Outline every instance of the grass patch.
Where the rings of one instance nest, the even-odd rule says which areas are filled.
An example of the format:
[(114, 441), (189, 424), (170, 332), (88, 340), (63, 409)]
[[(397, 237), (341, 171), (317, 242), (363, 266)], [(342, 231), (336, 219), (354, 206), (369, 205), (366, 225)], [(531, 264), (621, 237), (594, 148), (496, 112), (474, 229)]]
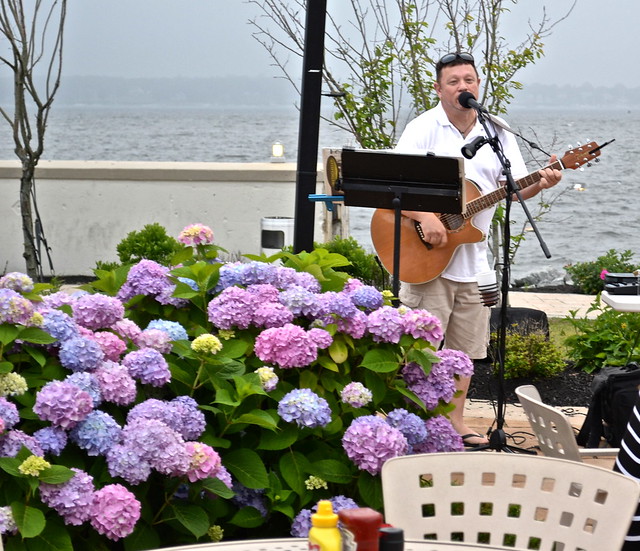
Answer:
[(565, 341), (568, 336), (576, 334), (576, 329), (570, 322), (570, 321), (564, 318), (548, 318), (549, 326), (550, 340), (563, 354), (567, 359), (569, 356), (569, 352), (565, 344)]

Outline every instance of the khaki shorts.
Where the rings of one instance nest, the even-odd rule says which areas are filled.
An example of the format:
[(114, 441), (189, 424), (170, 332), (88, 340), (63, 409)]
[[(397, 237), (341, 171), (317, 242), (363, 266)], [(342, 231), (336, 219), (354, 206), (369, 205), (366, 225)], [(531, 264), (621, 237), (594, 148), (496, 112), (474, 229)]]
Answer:
[(487, 355), (487, 349), (489, 342), (489, 329), (490, 309), (482, 305), (476, 282), (465, 283), (457, 282), (439, 277), (432, 281), (422, 284), (412, 284), (402, 283), (399, 295), (400, 301), (407, 307), (425, 309), (440, 319), (445, 336), (444, 347), (461, 351), (465, 353), (472, 359), (484, 359)]

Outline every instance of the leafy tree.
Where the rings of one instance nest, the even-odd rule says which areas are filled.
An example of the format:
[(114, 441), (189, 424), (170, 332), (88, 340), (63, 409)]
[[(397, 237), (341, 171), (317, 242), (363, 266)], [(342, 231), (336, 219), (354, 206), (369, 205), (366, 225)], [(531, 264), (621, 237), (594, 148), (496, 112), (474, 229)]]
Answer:
[[(334, 99), (334, 124), (351, 133), (362, 147), (375, 149), (393, 147), (402, 122), (434, 106), (438, 99), (432, 86), (434, 62), (448, 51), (467, 51), (473, 53), (478, 68), (484, 77), (483, 96), (478, 100), (495, 113), (504, 113), (508, 104), (522, 84), (514, 78), (519, 71), (543, 56), (544, 38), (549, 35), (556, 24), (568, 16), (573, 7), (558, 21), (551, 21), (544, 10), (540, 21), (534, 24), (530, 22), (528, 30), (517, 45), (509, 44), (500, 34), (501, 18), (518, 0), (392, 0), (384, 3), (374, 0), (347, 0), (352, 13), (346, 24), (327, 11), (326, 59), (323, 69), (323, 79)], [(291, 73), (290, 56), (301, 58), (304, 52), (304, 17), (307, 0), (248, 0), (259, 8), (261, 15), (251, 21), (255, 37), (265, 48), (286, 79), (299, 91), (299, 73)]]
[(42, 279), (42, 263), (40, 241), (44, 243), (48, 255), (48, 249), (37, 210), (35, 198), (35, 170), (44, 150), (44, 139), (49, 115), (55, 95), (60, 85), (63, 44), (63, 36), (67, 0), (38, 0), (34, 2), (27, 2), (25, 7), (22, 0), (0, 0), (0, 32), (3, 38), (0, 61), (13, 72), (13, 109), (0, 105), (0, 115), (11, 126), (16, 155), (21, 163), (22, 172), (20, 182), (20, 204), (24, 245), (24, 254), (27, 274), (38, 280)]

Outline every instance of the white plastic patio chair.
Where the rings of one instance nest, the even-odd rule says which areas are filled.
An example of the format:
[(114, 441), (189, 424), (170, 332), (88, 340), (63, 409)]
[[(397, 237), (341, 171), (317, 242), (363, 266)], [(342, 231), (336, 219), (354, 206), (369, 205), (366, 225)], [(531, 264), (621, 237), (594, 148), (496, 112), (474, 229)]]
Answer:
[(512, 547), (519, 550), (536, 549), (543, 551), (614, 551), (620, 549), (638, 503), (640, 487), (637, 481), (613, 471), (589, 464), (541, 456), (495, 452), (453, 452), (400, 456), (386, 461), (381, 472), (385, 521), (404, 530), (406, 539), (426, 539)]
[(616, 458), (619, 448), (581, 448), (577, 445), (574, 429), (566, 415), (559, 410), (543, 402), (537, 388), (533, 385), (523, 385), (516, 388), (515, 392), (533, 430), (535, 434), (542, 453), (546, 456), (566, 459), (576, 461), (582, 461), (586, 458), (607, 457)]

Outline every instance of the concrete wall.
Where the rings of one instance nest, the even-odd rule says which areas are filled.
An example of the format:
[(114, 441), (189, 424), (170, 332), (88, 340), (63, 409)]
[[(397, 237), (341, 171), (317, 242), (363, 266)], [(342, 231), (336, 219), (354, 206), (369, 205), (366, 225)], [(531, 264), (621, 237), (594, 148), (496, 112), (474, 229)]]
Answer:
[[(260, 254), (262, 218), (275, 216), (294, 217), (296, 165), (292, 163), (188, 163), (73, 161), (42, 161), (37, 168), (36, 179), (37, 202), (56, 275), (91, 275), (97, 261), (118, 261), (116, 246), (129, 232), (142, 229), (144, 225), (157, 222), (166, 228), (168, 234), (176, 237), (183, 228), (192, 223), (204, 223), (213, 229), (216, 242), (231, 252)], [(0, 274), (6, 271), (25, 271), (19, 200), (20, 163), (0, 160)], [(326, 210), (321, 202), (315, 205), (314, 239), (323, 242)], [(316, 193), (323, 193), (322, 173), (319, 167)], [(44, 274), (49, 274), (47, 259), (43, 254)]]

